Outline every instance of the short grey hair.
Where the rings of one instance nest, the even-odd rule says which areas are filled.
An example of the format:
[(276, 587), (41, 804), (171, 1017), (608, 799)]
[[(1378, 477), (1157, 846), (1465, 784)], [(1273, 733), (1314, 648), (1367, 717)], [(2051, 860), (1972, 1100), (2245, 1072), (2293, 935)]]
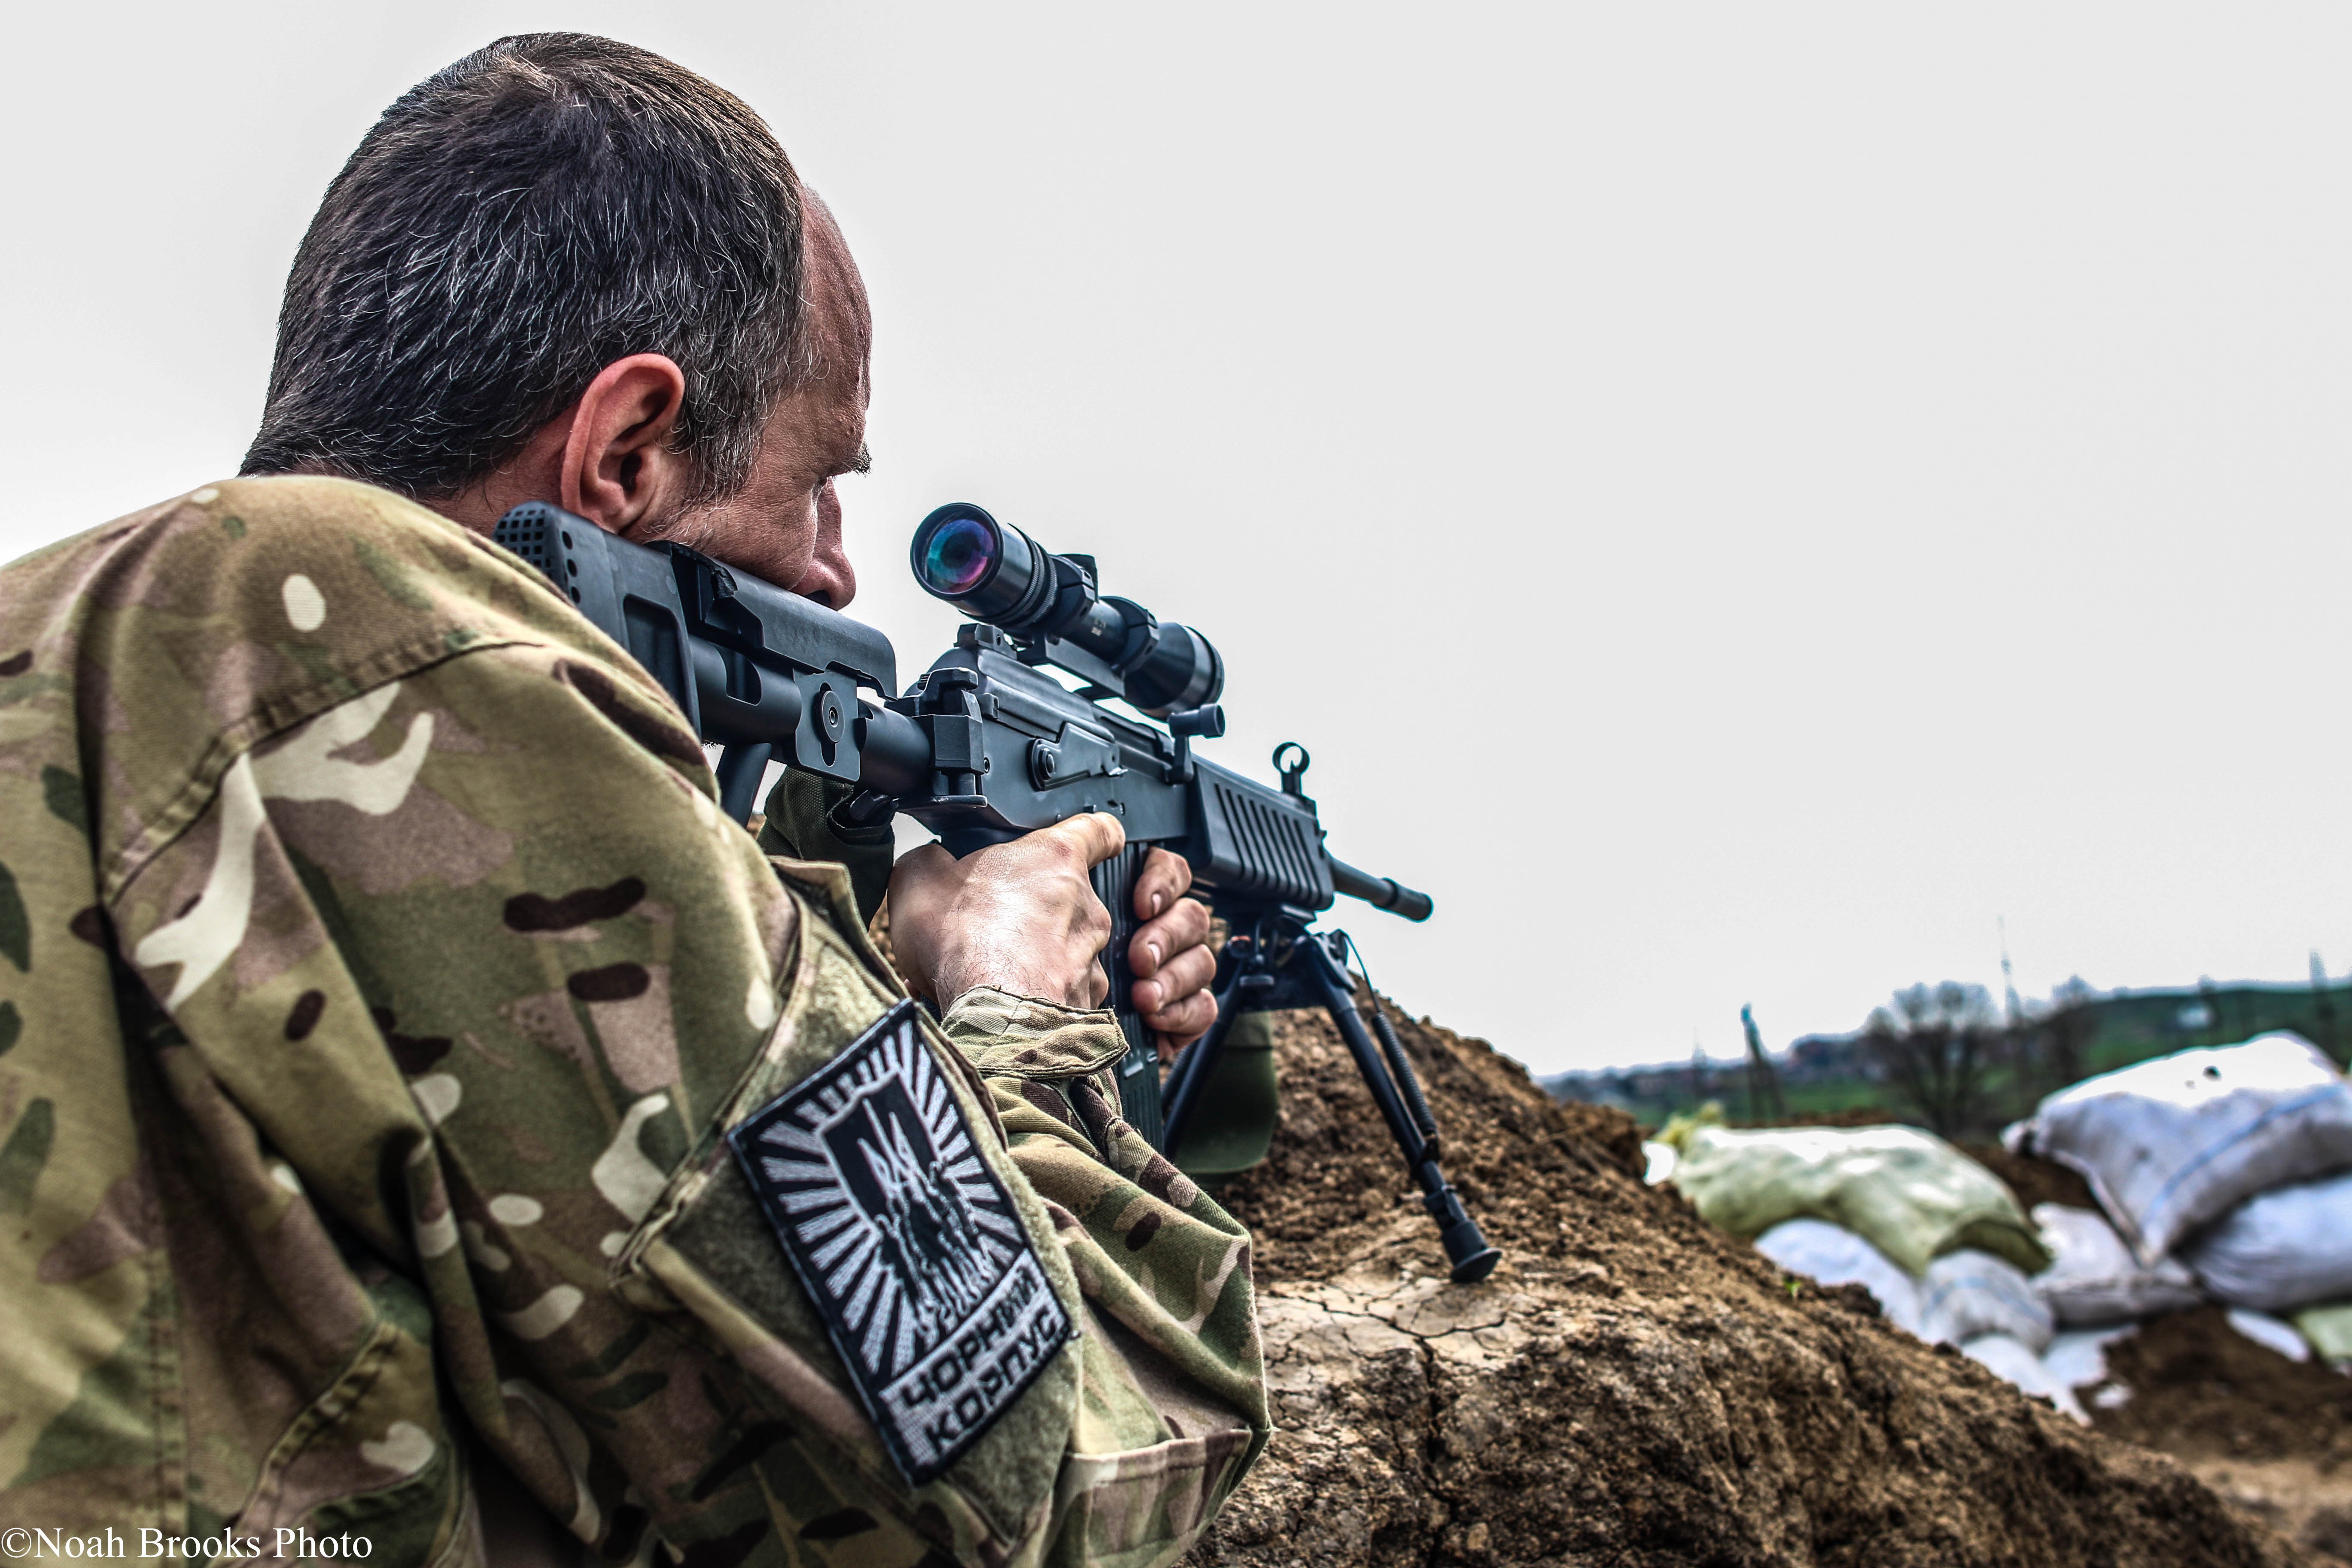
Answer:
[(455, 494), (507, 462), (610, 363), (635, 353), (664, 353), (684, 371), (687, 392), (672, 441), (695, 470), (694, 502), (725, 498), (745, 483), (773, 404), (813, 371), (802, 342), (804, 227), (800, 184), (782, 149), (752, 110), (705, 79), (651, 52), (585, 34), (547, 33), (504, 37), (423, 81), (387, 109), (332, 183), (299, 248), (285, 292), (266, 410), (243, 472), (331, 471), (427, 500)]

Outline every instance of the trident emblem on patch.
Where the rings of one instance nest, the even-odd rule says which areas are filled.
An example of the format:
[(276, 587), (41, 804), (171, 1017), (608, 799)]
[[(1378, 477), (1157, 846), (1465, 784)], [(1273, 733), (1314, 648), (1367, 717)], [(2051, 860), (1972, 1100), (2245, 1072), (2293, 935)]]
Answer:
[(1076, 1329), (1052, 1289), (1005, 1190), (987, 1164), (944, 1076), (920, 1036), (913, 1003), (903, 1002), (829, 1063), (729, 1131), (728, 1142), (896, 1462), (912, 1485), (933, 1479), (1009, 1408)]

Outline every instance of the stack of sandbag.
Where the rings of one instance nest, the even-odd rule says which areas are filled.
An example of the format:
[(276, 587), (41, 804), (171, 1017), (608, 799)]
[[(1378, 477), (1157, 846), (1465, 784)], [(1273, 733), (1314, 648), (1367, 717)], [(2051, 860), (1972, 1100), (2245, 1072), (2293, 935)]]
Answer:
[[(1888, 1322), (1930, 1342), (1948, 1342), (2030, 1394), (2042, 1395), (2076, 1419), (2086, 1419), (2069, 1382), (2084, 1347), (2070, 1345), (2071, 1356), (2063, 1367), (2048, 1361), (2057, 1325), (2023, 1272), (2005, 1258), (1967, 1247), (1931, 1259), (1922, 1278), (1915, 1279), (1861, 1236), (1814, 1217), (1784, 1220), (1756, 1238), (1759, 1252), (1789, 1272), (1807, 1275), (1824, 1285), (1862, 1284), (1873, 1293)], [(2079, 1380), (2093, 1383), (2103, 1373), (2094, 1345), (2088, 1371)]]
[(2265, 1035), (2238, 1046), (2185, 1050), (2085, 1080), (2044, 1100), (2032, 1119), (2011, 1127), (2003, 1139), (2012, 1150), (2054, 1160), (2081, 1172), (2122, 1238), (2143, 1264), (2153, 1265), (2193, 1232), (2258, 1193), (2352, 1167), (2352, 1086), (2323, 1054), (2297, 1036)]
[(2035, 1206), (2031, 1215), (2053, 1254), (2053, 1263), (2031, 1282), (2059, 1324), (2071, 1328), (2111, 1325), (2195, 1307), (2205, 1299), (2195, 1277), (2177, 1258), (2161, 1258), (2152, 1267), (2141, 1263), (2102, 1214), (2093, 1210), (2045, 1203)]
[(2071, 1388), (2041, 1361), (2057, 1328), (2053, 1316), (2027, 1277), (2050, 1262), (2052, 1256), (2005, 1184), (1945, 1141), (1916, 1128), (1727, 1130), (1717, 1125), (1685, 1123), (1669, 1130), (1675, 1154), (1668, 1179), (1715, 1225), (1754, 1238), (1759, 1250), (1783, 1268), (1829, 1285), (1860, 1283), (1872, 1291), (1889, 1322), (1929, 1342), (1948, 1342), (2031, 1394), (2043, 1394), (2080, 1418)]
[(2213, 1296), (2233, 1306), (2271, 1313), (2291, 1312), (2317, 1302), (2352, 1298), (2352, 1172), (2276, 1187), (2246, 1200), (2183, 1243), (2179, 1255)]
[(1955, 1343), (1967, 1351), (1977, 1341), (1996, 1335), (2023, 1345), (2030, 1355), (2039, 1357), (2048, 1347), (2057, 1329), (2053, 1315), (2023, 1272), (2007, 1259), (1973, 1249), (1963, 1249), (1937, 1258), (1927, 1268), (1921, 1288), (1922, 1336), (1933, 1342)]
[(2296, 1036), (2273, 1033), (2235, 1046), (2186, 1050), (2086, 1080), (2053, 1095), (2004, 1136), (2011, 1149), (2053, 1159), (2082, 1173), (2112, 1225), (2111, 1241), (2098, 1236), (2102, 1216), (2045, 1205), (2035, 1214), (2058, 1258), (2041, 1284), (2062, 1322), (2095, 1322), (2189, 1305), (2197, 1289), (2245, 1313), (2283, 1314), (2352, 1296), (2352, 1086), (2321, 1052)]
[(1969, 1248), (2003, 1258), (2030, 1275), (2046, 1267), (2051, 1256), (2009, 1189), (1989, 1171), (1936, 1135), (1909, 1126), (1733, 1130), (1704, 1123), (1674, 1129), (1679, 1153), (1669, 1180), (1712, 1225), (1751, 1240), (1789, 1218), (1818, 1218), (1855, 1233), (1915, 1279), (1943, 1253)]

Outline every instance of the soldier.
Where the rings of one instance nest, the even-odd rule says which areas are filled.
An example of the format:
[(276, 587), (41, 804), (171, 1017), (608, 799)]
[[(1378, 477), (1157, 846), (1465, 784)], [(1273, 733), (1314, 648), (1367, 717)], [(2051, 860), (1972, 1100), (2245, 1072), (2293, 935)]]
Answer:
[[(778, 790), (762, 847), (722, 815), (697, 739), (653, 680), (485, 532), (509, 504), (544, 499), (633, 539), (675, 538), (835, 607), (854, 592), (834, 479), (865, 466), (866, 305), (839, 232), (745, 105), (661, 58), (601, 39), (553, 33), (504, 39), (426, 80), (391, 107), (333, 183), (292, 268), (266, 415), (245, 472), (34, 554), (0, 574), (0, 1290), (12, 1329), (0, 1379), (0, 1526), (82, 1540), (113, 1531), (133, 1555), (436, 1564), (555, 1560), (530, 1521), (551, 1516), (575, 1560), (685, 1564), (1167, 1562), (1184, 1552), (1265, 1444), (1268, 1424), (1245, 1232), (1120, 1121), (1097, 952), (1108, 928), (1086, 871), (1120, 842), (1115, 819), (1090, 816), (956, 862), (934, 848), (889, 868), (887, 844), (835, 826), (816, 780)], [(1180, 1038), (1208, 1024), (1206, 918), (1169, 856), (1139, 879), (1136, 1005)], [(887, 881), (898, 965), (941, 1013), (922, 1016), (867, 938), (864, 912)]]

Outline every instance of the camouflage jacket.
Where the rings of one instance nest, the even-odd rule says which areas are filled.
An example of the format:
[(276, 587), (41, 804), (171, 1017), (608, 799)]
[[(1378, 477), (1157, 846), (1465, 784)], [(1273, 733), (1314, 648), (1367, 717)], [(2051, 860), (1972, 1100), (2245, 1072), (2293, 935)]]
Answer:
[[(657, 686), (514, 557), (390, 493), (331, 479), (228, 481), (68, 541), (0, 570), (0, 1287), (10, 1331), (0, 1369), (0, 1526), (168, 1542), (200, 1560), (335, 1555), (330, 1538), (366, 1536), (372, 1564), (476, 1563), (484, 1552), (473, 1465), (487, 1453), (604, 1560), (695, 1564), (1164, 1562), (1181, 1552), (1263, 1446), (1267, 1420), (1245, 1233), (1121, 1122), (1106, 1069), (1120, 1042), (1108, 1017), (981, 991), (936, 1025), (893, 1008), (904, 994), (865, 938), (842, 868), (768, 857), (719, 810), (704, 753)], [(925, 1355), (939, 1473), (919, 1484), (840, 1352), (782, 1240), (803, 1189), (758, 1187), (725, 1135), (790, 1101), (866, 1049), (887, 1013), (920, 1107), (883, 1112), (871, 1223), (915, 1226), (935, 1209), (1028, 1271), (1026, 1363), (972, 1363), (976, 1318), (938, 1317), (969, 1290), (1010, 1289), (967, 1253), (910, 1252), (978, 1273), (903, 1276), (873, 1298), (858, 1356)]]

